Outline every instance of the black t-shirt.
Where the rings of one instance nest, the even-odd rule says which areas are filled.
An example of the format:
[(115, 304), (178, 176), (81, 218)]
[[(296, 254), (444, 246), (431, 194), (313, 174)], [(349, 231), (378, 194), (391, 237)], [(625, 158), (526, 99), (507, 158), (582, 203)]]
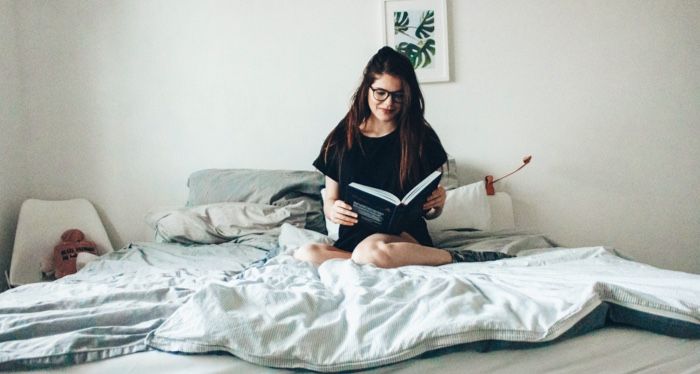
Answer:
[[(405, 190), (401, 189), (399, 181), (400, 147), (399, 131), (395, 130), (391, 133), (381, 137), (374, 138), (361, 135), (352, 148), (340, 160), (337, 153), (331, 148), (326, 161), (323, 148), (313, 164), (320, 172), (339, 183), (340, 194), (339, 198), (344, 201), (348, 186), (351, 182), (355, 182), (389, 191), (401, 199), (413, 186), (408, 186)], [(421, 171), (416, 180), (420, 181), (439, 168), (448, 160), (437, 134), (429, 127), (423, 142), (423, 154), (419, 161)], [(358, 225), (350, 226), (340, 225), (339, 238), (334, 245), (338, 248), (349, 251), (353, 251), (356, 245), (369, 235), (377, 233)], [(427, 231), (425, 222), (422, 218), (408, 227), (406, 231), (423, 245), (432, 246), (432, 241)]]

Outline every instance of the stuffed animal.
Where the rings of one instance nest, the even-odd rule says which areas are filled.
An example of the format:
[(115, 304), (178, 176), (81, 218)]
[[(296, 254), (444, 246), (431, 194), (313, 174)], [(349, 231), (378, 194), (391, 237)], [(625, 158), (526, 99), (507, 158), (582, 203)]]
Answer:
[(53, 267), (55, 270), (55, 279), (77, 272), (76, 261), (79, 253), (88, 253), (92, 255), (97, 255), (96, 245), (94, 242), (85, 240), (85, 236), (83, 232), (77, 229), (70, 229), (61, 234), (61, 243), (54, 247), (53, 256)]

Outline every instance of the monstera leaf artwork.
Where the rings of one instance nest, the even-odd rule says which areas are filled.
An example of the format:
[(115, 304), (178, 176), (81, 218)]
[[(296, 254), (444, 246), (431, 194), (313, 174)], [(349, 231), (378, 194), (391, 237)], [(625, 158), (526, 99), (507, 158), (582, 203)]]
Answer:
[(397, 51), (407, 56), (413, 64), (414, 68), (425, 67), (429, 66), (432, 62), (431, 56), (435, 56), (435, 41), (432, 39), (428, 39), (424, 43), (422, 40), (415, 44), (404, 42), (399, 43), (397, 46)]
[(436, 52), (436, 44), (433, 34), (435, 30), (435, 12), (431, 10), (423, 11), (402, 11), (394, 12), (394, 31), (396, 43), (395, 47), (397, 51), (407, 56), (415, 69), (430, 67)]
[(434, 30), (434, 11), (430, 10), (423, 13), (421, 17), (420, 23), (415, 32), (416, 37), (423, 38), (429, 38)]
[(409, 23), (408, 12), (394, 12), (394, 30), (395, 34), (407, 34), (409, 27)]
[(407, 56), (415, 71), (419, 83), (438, 82), (446, 82), (450, 80), (448, 34), (446, 0), (381, 0), (384, 5), (383, 11), (384, 33), (384, 45), (390, 46), (403, 55)]

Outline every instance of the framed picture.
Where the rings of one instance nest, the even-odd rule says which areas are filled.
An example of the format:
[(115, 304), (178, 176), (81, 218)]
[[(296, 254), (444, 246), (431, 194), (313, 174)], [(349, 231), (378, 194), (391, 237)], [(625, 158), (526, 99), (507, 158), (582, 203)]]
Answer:
[(420, 82), (440, 82), (449, 81), (449, 56), (448, 52), (446, 0), (383, 0), (384, 43), (405, 55), (411, 60)]

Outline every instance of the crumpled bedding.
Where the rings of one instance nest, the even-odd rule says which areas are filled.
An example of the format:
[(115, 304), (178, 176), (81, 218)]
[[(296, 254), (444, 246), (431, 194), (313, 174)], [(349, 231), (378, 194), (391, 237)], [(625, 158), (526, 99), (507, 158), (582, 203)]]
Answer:
[(380, 269), (370, 265), (360, 266), (348, 260), (330, 260), (317, 267), (294, 260), (290, 250), (272, 259), (264, 267), (248, 269), (242, 278), (225, 283), (211, 283), (199, 291), (146, 339), (150, 346), (164, 351), (195, 353), (226, 351), (249, 362), (272, 367), (302, 368), (320, 371), (342, 371), (369, 368), (405, 360), (431, 350), (472, 342), (489, 341), (535, 343), (551, 341), (563, 335), (603, 305), (618, 306), (616, 316), (619, 322), (645, 327), (645, 321), (676, 321), (695, 338), (700, 338), (700, 275), (664, 270), (622, 259), (603, 247), (522, 251), (520, 257), (495, 262), (450, 264), (438, 267), (410, 266), (394, 269)]
[[(227, 351), (247, 361), (268, 366), (333, 371), (367, 368), (404, 360), (425, 352), (471, 342), (484, 343), (491, 348), (508, 343), (545, 342), (589, 329), (585, 319), (607, 314), (604, 303), (617, 307), (614, 320), (665, 333), (690, 331), (700, 336), (700, 276), (663, 270), (621, 259), (605, 248), (552, 249), (549, 240), (539, 235), (489, 234), (477, 232), (446, 233), (444, 244), (451, 248), (503, 251), (520, 257), (497, 262), (457, 264), (434, 267), (412, 266), (389, 270), (337, 260), (329, 261), (318, 268), (291, 258), (294, 248), (279, 244), (277, 235), (248, 235), (220, 245), (187, 246), (161, 243), (137, 243), (90, 263), (80, 272), (51, 283), (27, 285), (0, 294), (0, 369), (37, 368), (92, 361), (152, 349), (181, 352)], [(299, 234), (291, 230), (287, 244), (294, 242)], [(656, 317), (653, 328), (640, 312), (645, 316)]]
[(431, 237), (435, 245), (440, 248), (450, 250), (494, 251), (513, 255), (517, 255), (521, 252), (527, 250), (538, 249), (546, 251), (557, 245), (544, 235), (513, 230), (483, 231), (471, 229), (452, 229), (434, 232), (431, 232)]
[(144, 337), (161, 324), (197, 291), (209, 283), (231, 281), (251, 263), (264, 259), (268, 251), (277, 246), (277, 237), (270, 235), (251, 235), (220, 245), (186, 246), (161, 243), (136, 243), (107, 255), (86, 265), (80, 272), (49, 283), (35, 283), (12, 289), (0, 294), (0, 369), (32, 368), (86, 362), (147, 350)]
[(231, 241), (243, 236), (261, 234), (278, 234), (282, 224), (290, 224), (300, 227), (304, 227), (308, 204), (304, 200), (281, 207), (266, 204), (235, 202), (209, 204), (151, 213), (147, 217), (147, 221), (154, 231), (158, 241), (187, 244), (218, 244)]

